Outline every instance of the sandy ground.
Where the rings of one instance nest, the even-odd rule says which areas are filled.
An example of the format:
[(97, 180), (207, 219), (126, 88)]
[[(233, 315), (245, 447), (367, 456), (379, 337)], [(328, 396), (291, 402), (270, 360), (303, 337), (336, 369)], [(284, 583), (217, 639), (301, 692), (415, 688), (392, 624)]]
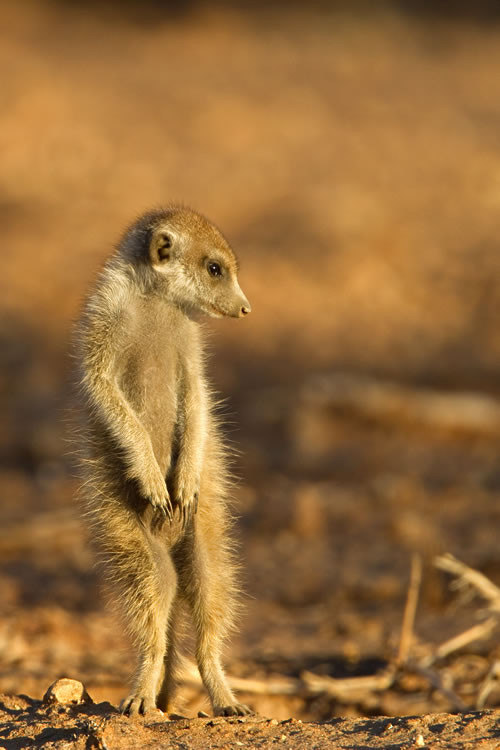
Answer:
[(470, 750), (494, 750), (500, 743), (499, 711), (468, 712), (459, 715), (433, 714), (417, 717), (383, 718), (364, 720), (334, 719), (320, 723), (314, 722), (305, 723), (293, 718), (282, 721), (253, 717), (222, 719), (199, 718), (188, 720), (178, 716), (168, 720), (163, 715), (131, 720), (120, 715), (109, 703), (74, 705), (46, 705), (23, 696), (0, 696), (1, 741), (3, 747), (20, 749), (26, 747), (60, 750), (67, 748), (94, 750), (167, 747), (200, 750), (233, 747), (290, 748), (298, 750), (302, 748), (341, 748), (347, 750), (366, 748), (390, 748), (396, 750), (415, 748)]

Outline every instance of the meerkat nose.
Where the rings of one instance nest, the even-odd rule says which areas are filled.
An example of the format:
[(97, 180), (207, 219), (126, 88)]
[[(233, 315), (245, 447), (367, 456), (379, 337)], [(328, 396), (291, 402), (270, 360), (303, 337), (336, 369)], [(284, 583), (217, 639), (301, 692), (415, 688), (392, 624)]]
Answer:
[(249, 303), (247, 301), (240, 309), (240, 316), (242, 317), (248, 315), (251, 311), (251, 307)]

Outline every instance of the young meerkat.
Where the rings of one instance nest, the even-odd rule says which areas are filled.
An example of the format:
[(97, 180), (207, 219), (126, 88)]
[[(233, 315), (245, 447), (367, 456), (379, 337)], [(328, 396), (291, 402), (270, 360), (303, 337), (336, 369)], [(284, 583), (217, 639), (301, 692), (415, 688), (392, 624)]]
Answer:
[(228, 538), (228, 491), (227, 456), (213, 409), (212, 395), (205, 379), (198, 318), (200, 312), (214, 317), (245, 317), (252, 310), (238, 283), (236, 257), (217, 227), (198, 213), (183, 207), (172, 206), (142, 215), (124, 234), (115, 253), (108, 261), (86, 303), (78, 329), (77, 346), (85, 420), (83, 440), (85, 479), (82, 491), (86, 516), (105, 576), (122, 611), (128, 631), (138, 650), (138, 663), (130, 694), (122, 701), (121, 711), (127, 715), (144, 714), (155, 706), (167, 712), (171, 705), (176, 657), (176, 628), (181, 602), (187, 603), (194, 621), (197, 663), (215, 715), (245, 715), (251, 710), (237, 702), (228, 685), (221, 664), (221, 645), (234, 617), (235, 567)]

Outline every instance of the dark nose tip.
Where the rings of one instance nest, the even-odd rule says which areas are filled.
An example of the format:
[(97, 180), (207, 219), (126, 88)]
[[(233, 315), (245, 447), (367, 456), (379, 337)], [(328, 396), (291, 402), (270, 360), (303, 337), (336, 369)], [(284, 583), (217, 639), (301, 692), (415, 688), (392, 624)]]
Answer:
[(245, 316), (249, 314), (251, 311), (251, 306), (248, 304), (241, 307), (240, 312), (241, 316)]

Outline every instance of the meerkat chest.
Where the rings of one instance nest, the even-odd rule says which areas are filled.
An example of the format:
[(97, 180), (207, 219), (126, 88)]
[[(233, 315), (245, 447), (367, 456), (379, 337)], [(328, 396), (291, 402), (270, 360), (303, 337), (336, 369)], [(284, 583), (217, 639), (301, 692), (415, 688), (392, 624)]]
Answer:
[(192, 347), (192, 333), (181, 316), (160, 305), (146, 304), (135, 311), (131, 321), (131, 335), (130, 344), (123, 352), (124, 362), (123, 373), (128, 397), (138, 412), (147, 422), (156, 423), (163, 421), (171, 422), (177, 413), (179, 400), (185, 388), (184, 384), (186, 365), (190, 361), (189, 353)]

